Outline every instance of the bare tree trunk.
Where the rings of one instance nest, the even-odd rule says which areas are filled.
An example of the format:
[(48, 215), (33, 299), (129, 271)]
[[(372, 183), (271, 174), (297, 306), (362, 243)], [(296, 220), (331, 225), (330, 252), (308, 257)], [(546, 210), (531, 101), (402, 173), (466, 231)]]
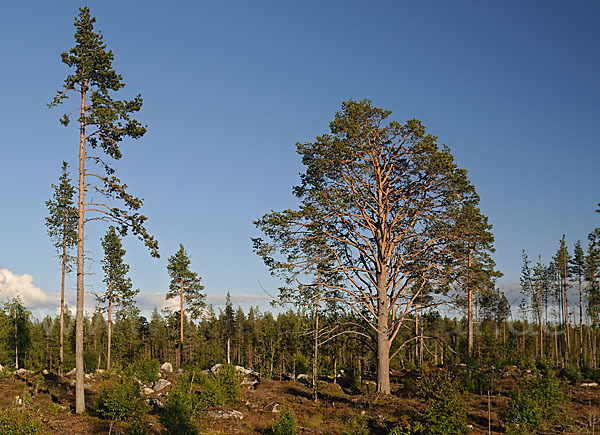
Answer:
[(336, 384), (337, 384), (337, 356), (335, 351), (334, 349), (334, 354), (333, 359), (334, 357), (333, 378), (333, 383)]
[(64, 231), (66, 224), (66, 215), (65, 213), (63, 223), (63, 245), (62, 260), (61, 283), (61, 290), (60, 313), (60, 326), (59, 349), (59, 368), (58, 372), (61, 376), (63, 375), (64, 359), (64, 294), (65, 284), (66, 262), (66, 235)]
[(318, 347), (319, 325), (319, 306), (320, 300), (318, 296), (316, 301), (315, 318), (315, 327), (314, 348), (314, 352), (312, 372), (313, 392), (315, 404), (318, 400), (318, 393), (317, 380), (318, 372), (317, 374), (318, 364)]
[(593, 368), (597, 370), (597, 333), (596, 328), (592, 328), (592, 349), (591, 349), (593, 353)]
[(555, 364), (558, 365), (558, 357), (559, 359), (558, 350), (558, 342), (557, 321), (557, 315), (556, 308), (557, 310), (556, 301), (556, 292), (553, 292), (554, 307), (554, 323), (555, 353)]
[(184, 298), (183, 294), (184, 290), (183, 283), (183, 275), (180, 278), (180, 345), (178, 367), (179, 368), (181, 367), (183, 356), (183, 346), (184, 340), (183, 327), (184, 323), (183, 318), (183, 308)]
[(415, 366), (417, 366), (418, 365), (420, 360), (419, 355), (419, 345), (418, 341), (419, 333), (419, 308), (418, 304), (415, 304), (415, 332), (414, 330), (415, 338), (414, 360)]
[(469, 246), (467, 277), (468, 304), (468, 350), (469, 356), (473, 355), (474, 336), (473, 313), (473, 290), (471, 285), (470, 278), (471, 264), (472, 260), (470, 247)]
[(583, 297), (582, 282), (582, 278), (581, 274), (578, 275), (579, 293), (579, 327), (580, 331), (579, 338), (580, 362), (583, 363), (584, 359), (583, 331)]
[(540, 360), (542, 360), (544, 356), (543, 333), (543, 296), (542, 285), (540, 285), (539, 288), (539, 331), (540, 353)]
[(18, 337), (17, 316), (17, 308), (15, 304), (14, 309), (14, 330), (15, 350), (15, 370), (19, 370), (18, 357)]
[(112, 321), (112, 278), (109, 282), (108, 312), (107, 333), (107, 371), (111, 370), (111, 343)]
[(590, 365), (593, 358), (592, 353), (592, 345), (590, 320), (589, 316), (586, 316), (586, 324), (587, 328), (586, 329), (586, 333), (588, 345), (587, 347), (588, 349), (586, 353), (587, 359), (586, 357), (586, 361)]
[(564, 303), (564, 312), (566, 332), (566, 336), (565, 347), (566, 345), (565, 354), (565, 365), (568, 365), (570, 360), (570, 353), (571, 349), (570, 346), (570, 319), (568, 305), (568, 293), (567, 270), (567, 265), (566, 258), (564, 258), (564, 271), (563, 269), (564, 276), (563, 281)]
[(227, 363), (230, 364), (231, 364), (230, 353), (230, 339), (228, 336), (227, 341)]
[(84, 87), (81, 92), (80, 123), (79, 165), (79, 174), (78, 223), (77, 269), (77, 292), (76, 315), (76, 348), (75, 352), (76, 366), (76, 413), (81, 414), (85, 412), (84, 379), (84, 363), (83, 359), (84, 345), (83, 339), (84, 331), (84, 227), (85, 219), (84, 215), (85, 177), (85, 123), (83, 119), (85, 116), (86, 91)]
[(390, 346), (388, 330), (388, 309), (387, 305), (388, 301), (386, 282), (385, 266), (382, 271), (377, 274), (378, 298), (377, 337), (377, 392), (382, 394), (389, 395), (391, 391), (389, 372), (389, 364), (390, 356), (389, 354)]
[(525, 350), (526, 326), (525, 314), (524, 313), (522, 328), (522, 354), (525, 355)]

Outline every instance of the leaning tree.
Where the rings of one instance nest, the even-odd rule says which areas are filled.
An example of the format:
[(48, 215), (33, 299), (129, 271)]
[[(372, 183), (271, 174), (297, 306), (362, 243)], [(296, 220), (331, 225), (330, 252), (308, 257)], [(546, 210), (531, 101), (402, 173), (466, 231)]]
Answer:
[(391, 112), (374, 107), (369, 100), (350, 101), (344, 103), (330, 125), (331, 132), (317, 137), (314, 142), (296, 144), (306, 169), (293, 192), (300, 202), (299, 209), (270, 213), (255, 222), (266, 238), (254, 238), (254, 248), (274, 274), (283, 270), (302, 280), (302, 274), (296, 274), (297, 256), (303, 251), (302, 245), (311, 244), (325, 248), (333, 268), (330, 273), (343, 275), (343, 283), (320, 283), (340, 292), (339, 300), (345, 303), (370, 326), (377, 343), (378, 392), (390, 394), (389, 369), (391, 344), (399, 332), (415, 301), (425, 287), (435, 287), (452, 266), (458, 212), (463, 204), (476, 201), (476, 194), (464, 170), (457, 168), (449, 149), (436, 145), (437, 138), (427, 133), (419, 120), (412, 119), (403, 124), (387, 120)]
[[(66, 77), (63, 86), (48, 107), (54, 107), (64, 102), (73, 93), (79, 100), (78, 105), (73, 111), (62, 116), (61, 122), (65, 127), (70, 124), (72, 114), (77, 114), (76, 122), (79, 131), (78, 152), (78, 178), (77, 269), (76, 340), (76, 413), (85, 412), (83, 348), (84, 318), (84, 232), (86, 223), (92, 220), (108, 221), (118, 226), (120, 233), (124, 235), (130, 230), (144, 241), (153, 256), (158, 257), (158, 243), (146, 230), (144, 224), (147, 218), (137, 212), (142, 205), (143, 201), (127, 192), (127, 186), (115, 175), (115, 171), (105, 159), (104, 155), (116, 160), (122, 157), (120, 143), (126, 137), (137, 139), (145, 134), (147, 128), (130, 116), (141, 109), (142, 99), (139, 94), (130, 101), (113, 99), (112, 94), (125, 86), (120, 75), (112, 67), (114, 56), (111, 50), (107, 50), (102, 34), (94, 31), (95, 18), (91, 16), (89, 8), (83, 6), (75, 20), (75, 46), (61, 55), (62, 62), (75, 70)], [(112, 204), (112, 199), (124, 203), (124, 209)], [(96, 171), (89, 171), (88, 162), (95, 164)]]

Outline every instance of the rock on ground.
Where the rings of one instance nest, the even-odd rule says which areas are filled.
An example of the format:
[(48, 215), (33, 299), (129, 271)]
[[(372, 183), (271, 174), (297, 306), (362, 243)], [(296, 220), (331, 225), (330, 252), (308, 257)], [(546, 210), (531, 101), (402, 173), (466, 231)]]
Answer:
[(215, 375), (218, 374), (218, 373), (223, 366), (223, 364), (215, 364), (212, 368), (211, 366), (210, 372)]
[(309, 379), (308, 375), (304, 374), (299, 374), (296, 378), (297, 381), (302, 383), (306, 385), (309, 385)]
[(223, 419), (227, 419), (231, 418), (236, 419), (243, 419), (244, 415), (240, 412), (236, 410), (210, 410), (207, 412), (207, 416), (211, 418)]
[(161, 371), (163, 371), (167, 373), (172, 373), (173, 371), (173, 367), (171, 363), (167, 362), (166, 362), (160, 367)]
[(162, 390), (167, 387), (171, 385), (171, 382), (168, 381), (164, 379), (160, 379), (154, 384), (153, 389), (153, 391), (157, 392)]

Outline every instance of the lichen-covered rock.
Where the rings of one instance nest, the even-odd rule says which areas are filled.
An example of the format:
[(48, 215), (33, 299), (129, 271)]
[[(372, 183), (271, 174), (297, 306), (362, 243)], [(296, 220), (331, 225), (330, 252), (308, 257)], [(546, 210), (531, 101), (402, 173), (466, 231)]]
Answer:
[(164, 379), (160, 379), (154, 384), (153, 389), (153, 391), (157, 392), (162, 390), (167, 387), (171, 385), (171, 382), (168, 381)]
[(296, 378), (297, 381), (302, 383), (306, 385), (310, 385), (308, 384), (310, 383), (308, 375), (304, 374), (299, 374)]
[(207, 412), (207, 416), (211, 418), (222, 419), (227, 419), (231, 418), (236, 419), (240, 419), (240, 420), (244, 418), (244, 415), (240, 412), (236, 410), (210, 410)]
[(162, 371), (166, 373), (172, 373), (173, 371), (173, 367), (171, 363), (167, 362), (163, 363), (160, 369)]
[(211, 366), (210, 372), (215, 375), (220, 371), (223, 366), (223, 364), (215, 364), (212, 368)]

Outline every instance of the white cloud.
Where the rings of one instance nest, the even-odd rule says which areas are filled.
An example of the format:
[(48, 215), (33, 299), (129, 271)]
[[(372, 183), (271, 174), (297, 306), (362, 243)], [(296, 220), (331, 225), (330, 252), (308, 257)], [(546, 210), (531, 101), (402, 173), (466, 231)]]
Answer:
[[(273, 299), (271, 297), (265, 294), (255, 294), (241, 293), (239, 294), (231, 294), (232, 305), (235, 306), (239, 305), (246, 306), (263, 303), (267, 301), (271, 301)], [(206, 300), (207, 304), (212, 304), (216, 306), (224, 306), (226, 301), (226, 295), (212, 295), (208, 294)]]
[(18, 297), (28, 309), (43, 308), (56, 304), (56, 297), (47, 294), (33, 283), (33, 276), (28, 274), (16, 274), (4, 268), (0, 270), (0, 300), (5, 301)]
[[(142, 292), (137, 295), (136, 300), (139, 309), (143, 311), (147, 310), (151, 312), (155, 307), (159, 309), (165, 308), (174, 309), (178, 309), (179, 303), (179, 298), (174, 298), (169, 300), (165, 300), (165, 293), (160, 293), (156, 292), (152, 293), (148, 292)], [(246, 306), (263, 303), (272, 299), (267, 295), (241, 293), (239, 294), (231, 294), (232, 304), (235, 306), (239, 305)], [(208, 294), (206, 298), (206, 303), (216, 306), (224, 306), (226, 297), (225, 295), (220, 295)]]

